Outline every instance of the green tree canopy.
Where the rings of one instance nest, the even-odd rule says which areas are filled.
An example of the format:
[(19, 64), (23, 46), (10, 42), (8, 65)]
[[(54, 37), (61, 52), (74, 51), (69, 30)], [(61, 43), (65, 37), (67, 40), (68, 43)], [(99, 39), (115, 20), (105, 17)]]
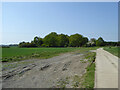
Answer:
[(96, 39), (95, 38), (91, 38), (89, 42), (88, 41), (87, 46), (96, 46)]
[(82, 44), (82, 45), (86, 45), (87, 41), (88, 43), (88, 38), (87, 37), (83, 37)]
[(69, 42), (69, 36), (67, 35), (62, 34), (58, 35), (58, 46), (62, 47), (66, 46), (64, 47), (68, 46)]
[(69, 41), (69, 46), (76, 47), (82, 46), (83, 44), (82, 40), (83, 42), (83, 36), (79, 34), (74, 34), (70, 36)]
[(58, 38), (57, 40), (58, 36), (56, 32), (51, 32), (50, 34), (46, 35), (44, 39), (43, 40), (44, 44), (50, 47), (54, 47), (58, 46)]
[(34, 39), (32, 43), (34, 42), (36, 45), (37, 46), (39, 47), (40, 46), (44, 43), (43, 42), (42, 38), (36, 36), (35, 38), (34, 36)]
[(99, 37), (97, 41), (96, 42), (96, 46), (104, 46), (104, 41), (102, 37)]

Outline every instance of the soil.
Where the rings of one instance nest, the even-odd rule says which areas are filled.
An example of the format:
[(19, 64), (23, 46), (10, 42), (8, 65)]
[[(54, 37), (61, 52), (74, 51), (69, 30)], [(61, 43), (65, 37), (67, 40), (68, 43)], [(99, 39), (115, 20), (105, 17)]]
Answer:
[(88, 62), (83, 63), (84, 59), (84, 54), (76, 52), (70, 52), (72, 53), (67, 53), (56, 56), (52, 58), (46, 59), (37, 59), (27, 60), (11, 63), (3, 63), (3, 66), (8, 65), (10, 66), (6, 67), (3, 67), (1, 79), (2, 77), (2, 84), (3, 88), (52, 88), (61, 87), (72, 88), (75, 81), (72, 79), (76, 76), (78, 76), (80, 77), (85, 73), (86, 69), (84, 69), (88, 66)]

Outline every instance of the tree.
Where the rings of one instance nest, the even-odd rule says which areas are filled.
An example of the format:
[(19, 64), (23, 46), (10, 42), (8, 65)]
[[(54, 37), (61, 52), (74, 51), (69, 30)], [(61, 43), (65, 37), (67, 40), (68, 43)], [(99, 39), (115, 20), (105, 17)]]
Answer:
[(70, 36), (69, 41), (69, 46), (76, 47), (82, 46), (83, 44), (82, 40), (83, 42), (83, 36), (79, 34), (74, 34)]
[(58, 36), (56, 32), (51, 32), (50, 34), (46, 35), (44, 39), (43, 40), (44, 44), (49, 47), (57, 47), (58, 45), (58, 38), (57, 40)]
[(19, 47), (24, 47), (25, 46), (25, 42), (24, 41), (19, 43)]
[(43, 42), (42, 38), (36, 36), (34, 39), (34, 44), (35, 42), (36, 46), (40, 47), (43, 43)]
[(104, 42), (106, 46), (118, 46), (118, 42)]
[(25, 41), (19, 43), (19, 47), (36, 47), (36, 46), (33, 42), (29, 43), (30, 42), (23, 42)]
[(104, 46), (104, 41), (102, 37), (99, 37), (97, 41), (96, 42), (96, 46)]
[(88, 41), (87, 46), (96, 46), (96, 39), (95, 38), (91, 38), (89, 42)]
[(69, 42), (69, 36), (67, 35), (61, 34), (59, 35), (58, 36), (58, 46), (60, 47), (64, 47), (68, 46)]
[(117, 44), (117, 46), (120, 46), (120, 41), (118, 41)]
[(83, 37), (82, 44), (82, 45), (86, 45), (88, 41), (88, 38), (87, 37)]

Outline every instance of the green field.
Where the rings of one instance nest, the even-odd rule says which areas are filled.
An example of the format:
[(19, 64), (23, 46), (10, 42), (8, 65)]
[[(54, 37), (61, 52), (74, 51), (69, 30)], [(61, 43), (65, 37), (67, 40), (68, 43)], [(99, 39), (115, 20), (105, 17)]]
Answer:
[[(84, 58), (82, 59), (87, 59), (88, 61), (88, 65), (86, 69), (86, 73), (81, 77), (77, 76), (74, 77), (74, 81), (77, 82), (73, 84), (74, 88), (75, 88), (79, 86), (82, 88), (94, 88), (94, 81), (95, 75), (94, 77), (95, 71), (95, 59), (96, 55), (95, 52), (89, 52), (89, 50), (94, 50), (98, 48), (99, 47), (83, 47), (79, 48), (81, 47), (67, 48), (21, 48), (15, 47), (12, 47), (8, 48), (3, 48), (2, 50), (2, 54), (3, 58), (2, 61), (7, 62), (8, 62), (8, 63), (4, 63), (4, 66), (3, 66), (6, 71), (6, 68), (13, 68), (17, 67), (21, 65), (27, 65), (29, 63), (33, 63), (33, 61), (27, 62), (23, 62), (17, 63), (9, 64), (9, 62), (11, 63), (11, 61), (18, 61), (32, 58), (36, 58), (40, 59), (44, 58), (48, 58), (58, 55), (62, 53), (68, 52), (72, 52), (76, 51), (78, 53), (82, 53)], [(84, 63), (86, 63), (86, 61), (81, 62)], [(81, 83), (83, 84), (80, 84)]]
[(104, 47), (104, 51), (105, 50), (111, 53), (116, 56), (120, 57), (119, 53), (120, 49), (120, 47)]
[(49, 58), (60, 54), (61, 53), (69, 52), (78, 50), (82, 51), (96, 49), (96, 47), (92, 48), (88, 47), (90, 48), (21, 48), (15, 47), (12, 47), (8, 48), (2, 48), (2, 61), (6, 62), (11, 61), (16, 61), (28, 59), (33, 58), (38, 58), (42, 59), (45, 58)]

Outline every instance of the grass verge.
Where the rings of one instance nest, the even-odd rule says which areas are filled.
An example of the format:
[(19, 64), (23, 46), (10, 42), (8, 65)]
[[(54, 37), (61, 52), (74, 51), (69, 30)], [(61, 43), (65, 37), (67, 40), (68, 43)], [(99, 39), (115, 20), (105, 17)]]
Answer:
[(120, 47), (104, 47), (104, 51), (105, 50), (116, 56), (120, 58), (120, 53), (119, 55), (120, 51)]
[(86, 67), (86, 72), (82, 77), (83, 81), (82, 79), (81, 87), (84, 88), (94, 88), (94, 84), (95, 74), (95, 65), (94, 60), (95, 62), (96, 53), (94, 52), (90, 53), (88, 53), (85, 58), (87, 58), (89, 61), (90, 62), (87, 68)]

